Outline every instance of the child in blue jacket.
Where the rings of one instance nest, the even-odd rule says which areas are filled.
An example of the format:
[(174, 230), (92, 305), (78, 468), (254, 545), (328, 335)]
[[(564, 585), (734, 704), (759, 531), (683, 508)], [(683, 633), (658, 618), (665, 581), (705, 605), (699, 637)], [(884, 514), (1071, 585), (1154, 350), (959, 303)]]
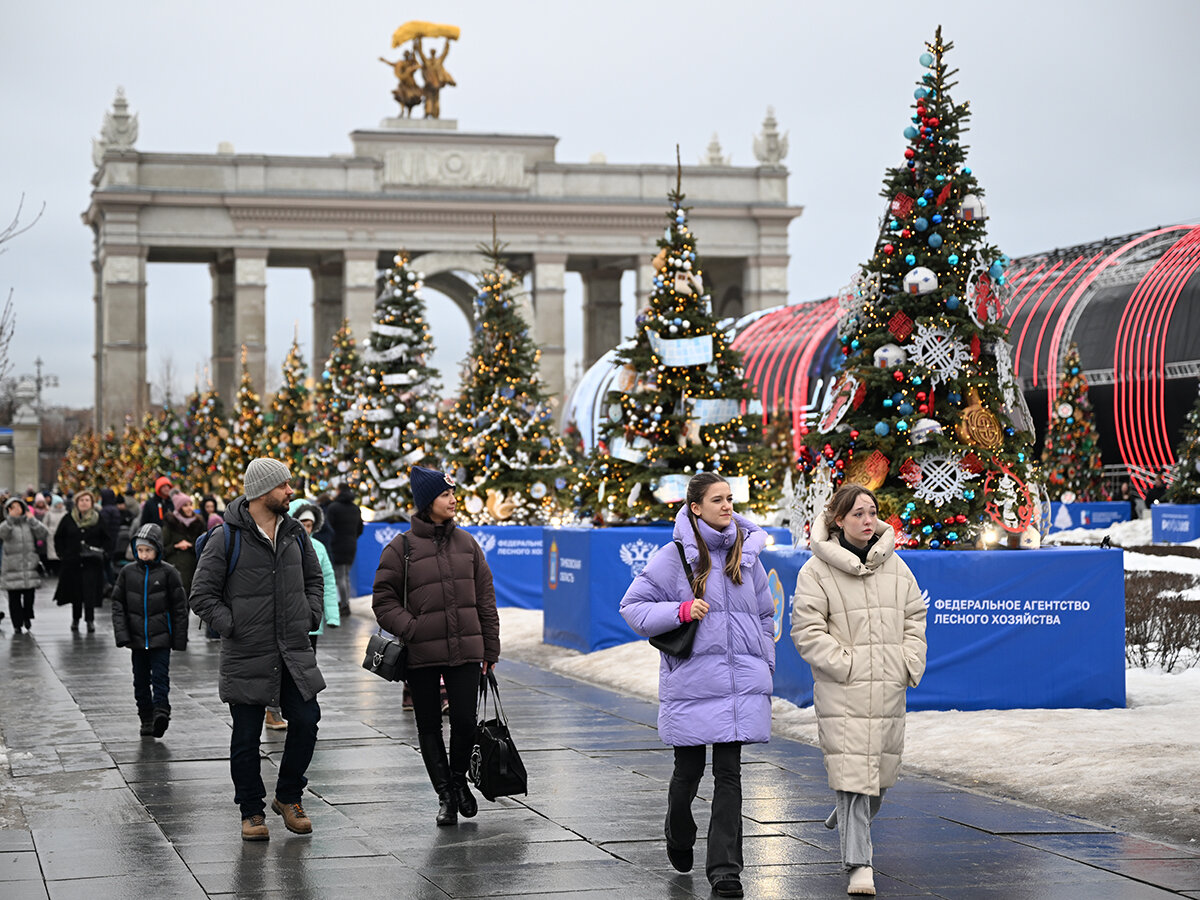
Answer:
[(112, 614), (114, 638), (117, 646), (131, 648), (135, 700), (141, 722), (140, 735), (162, 737), (170, 722), (169, 671), (171, 649), (186, 650), (188, 623), (188, 607), (181, 577), (177, 569), (162, 560), (162, 530), (157, 524), (147, 524), (140, 527), (131, 542), (137, 559), (120, 570), (112, 592)]

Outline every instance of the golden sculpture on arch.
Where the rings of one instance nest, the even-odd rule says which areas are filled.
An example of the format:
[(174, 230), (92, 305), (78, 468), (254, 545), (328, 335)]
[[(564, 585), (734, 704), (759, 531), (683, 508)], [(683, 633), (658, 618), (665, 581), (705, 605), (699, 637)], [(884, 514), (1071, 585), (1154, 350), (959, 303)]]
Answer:
[[(379, 56), (380, 61), (392, 67), (398, 83), (392, 93), (401, 108), (401, 118), (412, 118), (412, 109), (423, 101), (425, 118), (440, 118), (440, 91), (445, 87), (457, 85), (443, 65), (450, 49), (450, 42), (459, 38), (460, 30), (457, 26), (410, 20), (397, 28), (392, 37), (392, 47), (396, 48), (411, 40), (413, 47), (406, 51), (396, 63)], [(422, 38), (444, 38), (444, 45), (440, 57), (435, 48), (427, 55), (422, 45)], [(419, 70), (424, 83), (418, 83), (416, 76)]]

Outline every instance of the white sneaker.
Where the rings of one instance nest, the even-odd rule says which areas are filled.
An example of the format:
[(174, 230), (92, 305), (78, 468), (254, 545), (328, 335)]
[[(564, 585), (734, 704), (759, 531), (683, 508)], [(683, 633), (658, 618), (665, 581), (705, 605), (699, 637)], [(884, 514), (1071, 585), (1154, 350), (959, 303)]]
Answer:
[(871, 866), (862, 866), (851, 869), (847, 893), (851, 895), (876, 895), (873, 879), (873, 871)]

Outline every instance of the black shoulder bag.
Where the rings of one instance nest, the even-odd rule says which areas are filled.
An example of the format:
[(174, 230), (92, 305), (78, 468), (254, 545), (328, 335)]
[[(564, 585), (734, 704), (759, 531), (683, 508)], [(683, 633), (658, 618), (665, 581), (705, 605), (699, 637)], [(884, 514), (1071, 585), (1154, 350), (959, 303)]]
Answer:
[[(664, 653), (681, 658), (688, 658), (691, 654), (695, 638), (699, 625), (699, 620), (693, 619), (666, 632), (649, 638), (650, 645)], [(694, 589), (694, 579), (692, 571), (686, 559), (682, 543), (676, 539), (674, 543), (678, 551), (689, 586)]]
[[(369, 638), (362, 667), (388, 681), (397, 682), (406, 680), (408, 660), (408, 648), (400, 639), (385, 635), (381, 627)], [(401, 534), (404, 551), (404, 575), (402, 593), (402, 606), (407, 609), (407, 600), (410, 553), (407, 533)]]

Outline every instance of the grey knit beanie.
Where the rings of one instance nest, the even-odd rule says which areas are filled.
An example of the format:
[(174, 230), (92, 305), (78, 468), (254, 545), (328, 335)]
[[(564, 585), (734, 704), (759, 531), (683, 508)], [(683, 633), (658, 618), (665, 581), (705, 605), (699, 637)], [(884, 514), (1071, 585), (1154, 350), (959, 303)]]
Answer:
[(270, 458), (256, 458), (249, 463), (243, 476), (244, 492), (248, 501), (264, 495), (285, 482), (289, 481), (291, 476), (288, 467), (280, 461)]

